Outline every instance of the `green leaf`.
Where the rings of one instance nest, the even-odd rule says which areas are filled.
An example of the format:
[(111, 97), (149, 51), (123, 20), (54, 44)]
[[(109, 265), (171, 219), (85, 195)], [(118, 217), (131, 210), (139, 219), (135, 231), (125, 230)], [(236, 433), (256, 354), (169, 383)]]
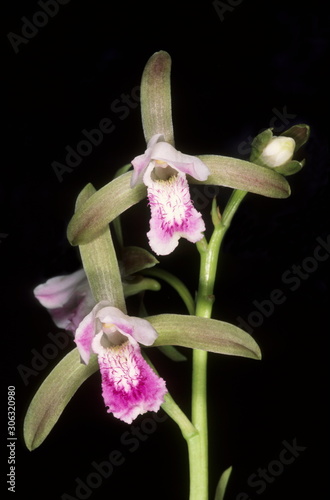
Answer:
[[(113, 221), (113, 227), (117, 241), (118, 244), (121, 249), (124, 245), (122, 229), (122, 226), (120, 216), (117, 216)], [(132, 164), (127, 164), (117, 170), (114, 176), (114, 178), (118, 177), (123, 174), (127, 172), (128, 170), (132, 168)]]
[(162, 315), (150, 316), (146, 318), (156, 330), (159, 335), (152, 346), (172, 345), (204, 350), (216, 353), (239, 356), (255, 359), (261, 359), (261, 354), (259, 346), (249, 334), (234, 325), (218, 320), (198, 317), (190, 315), (166, 314), (160, 314)]
[(78, 350), (75, 348), (61, 360), (44, 381), (36, 393), (31, 402), (25, 417), (23, 430), (24, 438), (27, 448), (31, 451), (40, 446), (53, 428), (65, 408), (75, 393), (85, 380), (98, 370), (97, 356), (92, 356), (88, 365), (82, 364)]
[(225, 470), (222, 474), (218, 483), (215, 496), (215, 500), (223, 500), (225, 495), (226, 488), (232, 471), (232, 466), (231, 466)]
[(120, 177), (122, 175), (126, 173), (131, 169), (132, 169), (132, 164), (130, 163), (128, 164), (126, 164), (118, 169), (115, 173), (114, 176), (114, 178)]
[(170, 81), (171, 61), (170, 55), (164, 51), (160, 51), (153, 54), (148, 61), (143, 72), (141, 84), (141, 111), (143, 128), (145, 139), (147, 143), (154, 134), (162, 134), (166, 142), (174, 145), (174, 140), (172, 118), (171, 95)]
[(142, 276), (135, 276), (131, 278), (133, 279), (128, 279), (123, 282), (124, 294), (126, 298), (130, 296), (135, 295), (143, 291), (149, 290), (152, 291), (158, 291), (161, 289), (161, 285), (155, 280), (151, 278), (147, 278)]
[(160, 262), (148, 251), (140, 247), (134, 246), (127, 246), (123, 247), (121, 255), (122, 261), (122, 271), (124, 276), (128, 276), (142, 271), (150, 268), (154, 266)]
[(285, 178), (273, 169), (261, 166), (251, 162), (230, 157), (214, 155), (199, 155), (198, 157), (208, 166), (211, 174), (206, 181), (201, 182), (191, 178), (189, 179), (190, 183), (197, 184), (218, 185), (238, 189), (273, 198), (287, 198), (290, 194), (290, 186)]
[[(120, 272), (116, 253), (113, 244), (109, 227), (105, 226), (99, 236), (89, 243), (79, 247), (80, 252), (84, 269), (86, 273), (95, 301), (108, 300), (113, 306), (118, 308), (124, 312), (126, 311), (126, 306)], [(76, 203), (76, 211), (95, 193), (95, 188), (89, 183), (81, 192), (78, 197)]]
[(101, 233), (107, 225), (119, 215), (146, 197), (146, 188), (142, 183), (132, 188), (130, 187), (131, 172), (127, 172), (111, 181), (93, 194), (76, 212), (69, 223), (67, 231), (67, 236), (69, 241), (72, 245), (83, 244), (90, 241)]

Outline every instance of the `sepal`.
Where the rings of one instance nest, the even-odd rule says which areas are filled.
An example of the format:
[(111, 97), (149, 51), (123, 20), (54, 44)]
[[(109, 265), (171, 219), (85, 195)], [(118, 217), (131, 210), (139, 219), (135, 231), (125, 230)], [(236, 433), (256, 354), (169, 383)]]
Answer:
[[(99, 302), (103, 300), (109, 301), (113, 306), (125, 311), (126, 307), (121, 277), (116, 253), (114, 247), (109, 227), (105, 226), (97, 238), (85, 245), (81, 245), (79, 249), (81, 255), (82, 261), (95, 302)], [(81, 192), (78, 197), (76, 203), (76, 211), (95, 193), (95, 188), (89, 183)]]
[(203, 184), (223, 186), (241, 190), (273, 198), (286, 198), (291, 194), (290, 186), (284, 177), (273, 169), (256, 164), (252, 162), (225, 156), (215, 155), (200, 155), (199, 157), (206, 165), (210, 171), (210, 175), (207, 180), (203, 182), (190, 178), (189, 181), (192, 184)]
[(140, 247), (134, 246), (123, 247), (121, 254), (121, 269), (123, 277), (129, 276), (150, 268), (154, 266), (159, 263), (155, 256), (146, 250)]
[(303, 146), (305, 145), (308, 140), (310, 136), (310, 128), (308, 125), (304, 124), (296, 124), (298, 125), (294, 125), (285, 131), (280, 134), (280, 136), (283, 136), (290, 137), (294, 140), (296, 145), (295, 149), (295, 153)]
[(67, 233), (67, 238), (72, 245), (84, 244), (91, 241), (96, 237), (100, 235), (106, 226), (117, 217), (131, 207), (146, 197), (147, 192), (146, 187), (142, 184), (138, 185), (133, 188), (130, 185), (131, 173), (127, 172), (114, 179), (93, 194), (75, 213), (68, 224)]
[(162, 134), (166, 142), (174, 145), (174, 140), (172, 118), (171, 91), (170, 85), (171, 57), (166, 51), (160, 51), (153, 54), (147, 62), (142, 75), (141, 86), (141, 111), (143, 128), (146, 144), (156, 134)]
[(198, 317), (190, 315), (166, 314), (155, 315), (146, 318), (159, 334), (152, 346), (172, 345), (204, 350), (216, 353), (244, 357), (254, 359), (261, 359), (261, 352), (259, 346), (249, 334), (232, 324), (217, 320)]
[(24, 420), (23, 430), (24, 440), (27, 448), (31, 451), (40, 446), (53, 428), (67, 405), (76, 392), (85, 380), (98, 370), (97, 357), (93, 355), (90, 360), (88, 365), (82, 364), (78, 350), (75, 348), (60, 361), (39, 387), (30, 404)]

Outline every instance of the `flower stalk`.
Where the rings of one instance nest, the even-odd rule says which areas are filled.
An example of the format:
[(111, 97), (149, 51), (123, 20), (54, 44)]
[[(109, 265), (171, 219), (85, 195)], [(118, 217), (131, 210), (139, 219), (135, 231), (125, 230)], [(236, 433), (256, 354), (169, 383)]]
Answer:
[[(203, 350), (193, 349), (192, 395), (192, 423), (199, 433), (188, 439), (188, 448), (190, 456), (190, 500), (208, 500), (208, 435), (207, 412), (207, 368), (208, 352)], [(211, 213), (214, 229), (209, 242), (204, 238), (196, 243), (200, 256), (200, 264), (199, 285), (196, 302), (196, 317), (211, 318), (214, 301), (214, 289), (221, 243), (235, 213), (245, 196), (246, 192), (238, 190), (234, 190), (227, 204), (222, 218), (214, 198)]]

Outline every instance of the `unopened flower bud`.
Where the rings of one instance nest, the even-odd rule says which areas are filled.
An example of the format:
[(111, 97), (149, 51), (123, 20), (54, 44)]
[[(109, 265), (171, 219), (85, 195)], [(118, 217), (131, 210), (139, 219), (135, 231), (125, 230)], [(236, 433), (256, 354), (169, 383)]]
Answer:
[(263, 150), (260, 157), (261, 162), (269, 167), (277, 167), (282, 165), (288, 162), (292, 159), (294, 153), (295, 147), (295, 141), (290, 137), (282, 136), (277, 137), (273, 137)]

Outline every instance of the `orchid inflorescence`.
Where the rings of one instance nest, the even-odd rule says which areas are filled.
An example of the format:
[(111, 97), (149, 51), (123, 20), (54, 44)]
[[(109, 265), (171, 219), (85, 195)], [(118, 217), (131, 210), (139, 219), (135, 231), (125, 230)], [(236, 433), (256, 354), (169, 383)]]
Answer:
[[(143, 72), (141, 86), (141, 109), (143, 130), (146, 142), (145, 151), (120, 168), (113, 179), (98, 191), (89, 183), (77, 197), (74, 215), (69, 223), (67, 235), (71, 244), (79, 246), (82, 268), (69, 275), (54, 277), (34, 288), (35, 298), (48, 310), (57, 327), (73, 333), (75, 346), (58, 364), (44, 381), (32, 400), (25, 419), (24, 432), (26, 446), (31, 450), (39, 446), (51, 431), (64, 409), (83, 382), (95, 372), (100, 371), (102, 394), (108, 413), (128, 424), (132, 423), (138, 416), (150, 411), (156, 412), (162, 407), (179, 426), (188, 446), (190, 473), (190, 500), (206, 500), (208, 496), (207, 394), (206, 383), (207, 352), (261, 359), (260, 348), (251, 336), (236, 326), (223, 321), (212, 319), (213, 291), (221, 243), (235, 213), (248, 192), (277, 199), (290, 196), (290, 188), (286, 177), (299, 171), (305, 163), (296, 159), (298, 151), (309, 138), (309, 126), (302, 124), (294, 125), (277, 137), (267, 128), (253, 140), (250, 161), (210, 154), (194, 156), (177, 151), (174, 142), (170, 82), (171, 59), (168, 53), (160, 51), (151, 56)], [(187, 416), (173, 399), (165, 379), (156, 371), (147, 355), (148, 348), (160, 348), (172, 361), (185, 359), (177, 346), (191, 349), (193, 359), (191, 416)], [(195, 298), (177, 276), (161, 268), (156, 256), (167, 256), (174, 252), (181, 237), (195, 244), (200, 255), (200, 278)], [(146, 235), (150, 249), (123, 245), (120, 216), (147, 196), (150, 211), (150, 228)], [(213, 233), (206, 241), (204, 215), (195, 209), (189, 190), (190, 183), (223, 186), (233, 190), (222, 214), (214, 198), (211, 209)], [(149, 317), (143, 303), (143, 297), (146, 290), (159, 291), (159, 280), (164, 280), (174, 288), (186, 305), (188, 314), (160, 314)], [(126, 297), (137, 295), (141, 298), (141, 318), (128, 313)], [(231, 469), (227, 469), (221, 476), (215, 495), (216, 500), (221, 500), (224, 496)], [(117, 251), (112, 240), (113, 231), (117, 238)]]

